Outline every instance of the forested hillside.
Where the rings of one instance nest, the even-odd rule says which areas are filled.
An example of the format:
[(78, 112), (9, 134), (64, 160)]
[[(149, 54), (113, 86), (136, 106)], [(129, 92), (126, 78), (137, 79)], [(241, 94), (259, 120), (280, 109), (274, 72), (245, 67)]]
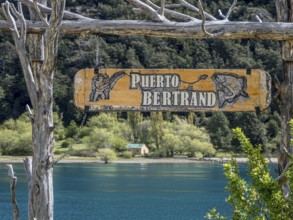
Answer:
[[(260, 68), (270, 73), (274, 80), (283, 80), (278, 77), (282, 69), (280, 43), (275, 41), (253, 40), (225, 40), (209, 39), (205, 40), (185, 39), (168, 39), (134, 36), (76, 36), (62, 36), (59, 46), (58, 64), (56, 68), (54, 90), (56, 118), (63, 113), (62, 124), (56, 140), (65, 147), (69, 146), (77, 132), (78, 126), (82, 118), (83, 111), (76, 108), (73, 101), (73, 81), (74, 75), (79, 69), (95, 67), (97, 44), (99, 49), (99, 60), (104, 63), (107, 68), (249, 68)], [(92, 112), (89, 116), (88, 123), (83, 130), (79, 143), (84, 145), (87, 152), (94, 153), (99, 147), (112, 147), (120, 153), (127, 142), (145, 142), (159, 155), (170, 156), (177, 154), (187, 154), (193, 157), (197, 152), (206, 155), (214, 155), (216, 151), (221, 152), (239, 152), (238, 143), (232, 138), (231, 129), (240, 126), (254, 144), (262, 144), (264, 150), (268, 153), (273, 153), (277, 147), (280, 123), (279, 110), (273, 101), (270, 108), (258, 115), (254, 113), (151, 113), (123, 113), (96, 116)], [(10, 34), (1, 33), (0, 42), (0, 108), (1, 136), (0, 145), (3, 154), (11, 154), (16, 148), (29, 149), (30, 141), (23, 141), (20, 136), (25, 135), (24, 140), (29, 140), (29, 135), (21, 129), (29, 129), (29, 121), (22, 117), (16, 121), (10, 120), (19, 118), (25, 111), (25, 105), (29, 103), (28, 95), (19, 63)], [(90, 17), (102, 19), (143, 19), (144, 16), (132, 10), (132, 6), (122, 0), (72, 0), (67, 2), (67, 10), (80, 13)], [(231, 20), (255, 20), (256, 14), (264, 21), (271, 21), (276, 19), (274, 1), (257, 0), (253, 1), (239, 1), (231, 16)], [(227, 11), (232, 1), (224, 0), (220, 1), (208, 0), (203, 4), (212, 14), (218, 15), (217, 9)], [(4, 139), (10, 135), (14, 137), (15, 141)], [(98, 118), (107, 121), (103, 124), (96, 121)], [(176, 3), (176, 0), (166, 2)], [(273, 96), (278, 95), (273, 90)], [(201, 144), (194, 141), (199, 139)]]

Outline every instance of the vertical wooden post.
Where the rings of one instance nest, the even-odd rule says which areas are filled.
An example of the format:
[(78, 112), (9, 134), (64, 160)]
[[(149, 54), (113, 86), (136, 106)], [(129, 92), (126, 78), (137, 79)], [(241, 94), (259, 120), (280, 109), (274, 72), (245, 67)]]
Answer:
[[(36, 100), (32, 100), (33, 110), (32, 130), (33, 136), (33, 156), (32, 161), (26, 161), (28, 179), (30, 177), (29, 184), (30, 193), (29, 198), (29, 216), (30, 220), (37, 219), (53, 220), (53, 207), (54, 203), (53, 194), (53, 181), (52, 152), (54, 145), (53, 122), (53, 78), (54, 72), (48, 65), (55, 65), (51, 63), (45, 58), (45, 51), (48, 44), (47, 29), (44, 34), (34, 34), (28, 35), (28, 46), (30, 63), (35, 82), (36, 87), (38, 94)], [(46, 17), (41, 18), (36, 12), (35, 8), (29, 8), (30, 20), (35, 21), (46, 20)], [(47, 0), (37, 0), (37, 2), (43, 5), (47, 5)], [(54, 45), (55, 44), (54, 39), (50, 39)]]
[(28, 195), (29, 193), (28, 198), (29, 198), (28, 201), (28, 219), (33, 219), (34, 217), (33, 218), (33, 213), (30, 201), (31, 184), (32, 176), (32, 159), (30, 158), (26, 158), (23, 160), (24, 166), (24, 167), (27, 179), (28, 185)]
[(8, 164), (6, 165), (8, 168), (8, 175), (10, 178), (10, 187), (11, 195), (11, 199), (13, 210), (14, 220), (18, 220), (19, 218), (19, 210), (16, 198), (16, 186), (17, 178), (14, 174), (13, 168), (12, 164)]
[[(282, 44), (283, 71), (282, 74), (282, 83), (279, 90), (279, 104), (281, 115), (282, 120), (281, 125), (281, 131), (280, 150), (278, 160), (280, 171), (281, 173), (289, 162), (288, 153), (292, 154), (290, 130), (289, 120), (292, 119), (293, 114), (293, 41), (283, 41)], [(293, 22), (293, 14), (291, 13), (293, 4), (293, 0), (276, 0), (277, 17), (279, 22)], [(285, 195), (289, 193), (289, 190), (286, 182), (282, 183), (283, 192)]]

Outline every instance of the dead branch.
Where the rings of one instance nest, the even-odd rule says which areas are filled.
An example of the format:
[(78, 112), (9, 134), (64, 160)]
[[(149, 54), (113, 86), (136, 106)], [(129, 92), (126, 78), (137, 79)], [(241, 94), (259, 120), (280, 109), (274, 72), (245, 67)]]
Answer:
[(285, 177), (286, 172), (287, 172), (292, 165), (290, 162), (290, 160), (286, 165), (282, 172), (276, 179), (277, 181), (282, 182)]
[[(64, 11), (64, 16), (62, 17), (66, 20), (94, 20), (92, 19), (72, 12), (66, 11)], [(44, 5), (37, 3), (38, 8), (40, 9), (41, 13), (47, 14), (51, 14), (52, 9)], [(20, 0), (22, 3), (29, 7), (34, 7), (34, 4), (32, 0)]]
[(38, 5), (37, 0), (33, 0), (34, 9), (35, 9), (38, 16), (39, 16), (40, 20), (44, 22), (44, 25), (45, 23), (48, 27), (49, 23), (48, 24), (47, 19), (43, 16), (41, 11)]
[[(166, 15), (171, 17), (172, 18), (183, 21), (201, 21), (193, 17), (176, 11), (170, 10), (165, 8), (164, 13)], [(155, 9), (158, 10), (161, 8), (149, 0), (147, 0), (146, 3)]]
[[(180, 2), (182, 5), (183, 6), (189, 9), (190, 10), (200, 14), (201, 13), (199, 8), (196, 7), (192, 5), (184, 0), (180, 0)], [(219, 20), (215, 18), (215, 17), (204, 11), (203, 12), (203, 13), (205, 17), (206, 18), (210, 20), (212, 20), (214, 21)]]
[(52, 0), (51, 3), (52, 7), (52, 11), (50, 16), (49, 25), (44, 35), (44, 61), (42, 65), (42, 70), (45, 74), (50, 73), (54, 70), (54, 66), (55, 60), (57, 56), (58, 48), (57, 44), (54, 42), (58, 42), (59, 32), (60, 25), (62, 21), (65, 8), (65, 0)]
[(13, 168), (12, 164), (7, 164), (8, 171), (8, 175), (10, 178), (10, 186), (11, 196), (11, 200), (13, 208), (13, 210), (14, 220), (18, 220), (19, 218), (19, 210), (16, 198), (16, 186), (17, 178), (14, 174)]
[(145, 3), (139, 0), (128, 0), (128, 2), (129, 2), (137, 7), (139, 7), (144, 13), (149, 15), (153, 21), (160, 22), (167, 22), (168, 20), (161, 15), (155, 10), (152, 7)]
[(165, 0), (161, 0), (161, 5), (160, 12), (161, 16), (165, 17), (164, 16), (165, 4)]
[(14, 18), (11, 13), (11, 5), (10, 3), (6, 1), (5, 3), (2, 3), (2, 10), (4, 15), (7, 20), (14, 37), (15, 38), (17, 39), (20, 38), (20, 34), (17, 27), (16, 22)]
[(206, 18), (205, 15), (204, 10), (202, 5), (201, 0), (197, 0), (197, 1), (199, 12), (202, 18), (202, 30), (206, 36), (207, 35), (209, 37), (213, 38), (218, 36), (222, 34), (223, 34), (223, 32), (219, 32), (215, 34), (210, 33), (206, 30), (205, 25)]
[(29, 105), (27, 103), (26, 108), (28, 114), (28, 118), (29, 117), (32, 124), (33, 124), (34, 120), (34, 116), (31, 110)]
[(237, 0), (234, 0), (228, 11), (226, 15), (223, 15), (222, 11), (219, 9), (218, 11), (220, 16), (225, 20), (229, 20), (229, 18), (231, 14), (237, 3)]
[(257, 15), (255, 15), (255, 19), (256, 18), (258, 22), (262, 23), (263, 22), (259, 16)]
[(183, 6), (180, 4), (168, 4), (164, 6), (166, 7), (164, 8), (173, 9), (180, 8)]
[[(34, 79), (29, 60), (28, 59), (26, 49), (26, 44), (27, 24), (23, 14), (21, 3), (18, 3), (18, 10), (16, 10), (15, 6), (7, 1), (4, 3), (2, 3), (2, 9), (10, 30), (12, 31), (12, 35), (14, 39), (17, 52), (19, 56), (22, 67), (24, 73), (25, 79), (30, 97), (33, 105), (34, 107), (35, 101), (37, 98), (37, 91), (35, 83), (35, 79)], [(20, 32), (18, 31), (19, 27), (16, 23), (14, 16), (18, 19), (20, 26)]]

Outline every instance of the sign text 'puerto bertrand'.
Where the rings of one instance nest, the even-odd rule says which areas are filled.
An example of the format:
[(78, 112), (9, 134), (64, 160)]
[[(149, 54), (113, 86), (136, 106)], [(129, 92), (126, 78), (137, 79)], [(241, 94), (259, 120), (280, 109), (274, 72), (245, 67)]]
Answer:
[(179, 90), (181, 83), (181, 79), (179, 75), (175, 74), (158, 74), (156, 75), (152, 74), (148, 74), (130, 73), (130, 79), (131, 83), (130, 89), (140, 89), (142, 93), (142, 106), (166, 106), (170, 107), (181, 106), (205, 107), (208, 108), (216, 106), (216, 93), (212, 91), (181, 90)]
[(261, 110), (265, 109), (270, 103), (271, 98), (270, 94), (271, 86), (270, 76), (265, 72), (261, 70), (229, 70), (209, 69), (199, 70), (177, 69), (162, 69), (158, 70), (146, 69), (85, 69), (79, 71), (75, 77), (75, 102), (78, 107), (91, 111), (253, 111), (257, 108)]

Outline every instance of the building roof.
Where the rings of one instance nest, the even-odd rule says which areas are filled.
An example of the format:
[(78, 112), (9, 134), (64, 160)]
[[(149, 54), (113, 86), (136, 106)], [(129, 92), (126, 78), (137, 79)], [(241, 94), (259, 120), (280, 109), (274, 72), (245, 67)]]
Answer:
[(145, 144), (127, 144), (127, 148), (133, 148), (131, 149), (135, 148), (138, 149), (143, 147)]

